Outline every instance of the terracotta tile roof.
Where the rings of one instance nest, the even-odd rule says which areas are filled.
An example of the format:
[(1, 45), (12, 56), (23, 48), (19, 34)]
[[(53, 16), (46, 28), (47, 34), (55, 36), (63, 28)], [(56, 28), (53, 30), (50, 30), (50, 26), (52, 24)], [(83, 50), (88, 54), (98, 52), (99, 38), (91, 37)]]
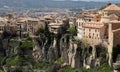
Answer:
[(120, 10), (120, 7), (114, 4), (112, 4), (103, 9), (104, 10), (108, 11), (111, 10)]
[(9, 21), (5, 18), (4, 18), (0, 17), (0, 21)]
[(52, 15), (45, 15), (44, 18), (47, 19), (53, 19)]
[(104, 24), (99, 22), (87, 22), (82, 26), (85, 28), (100, 28), (104, 26)]
[(50, 23), (49, 26), (58, 26), (63, 25), (63, 23)]
[(42, 20), (44, 21), (46, 19), (44, 17), (40, 17), (37, 19)]
[(29, 20), (34, 21), (38, 21), (38, 19), (36, 18), (26, 17), (22, 17), (17, 20), (24, 20), (22, 21), (26, 20), (25, 21)]
[(62, 27), (60, 26), (52, 26), (50, 27), (56, 29)]
[(17, 19), (16, 22), (22, 23), (26, 21), (25, 19)]

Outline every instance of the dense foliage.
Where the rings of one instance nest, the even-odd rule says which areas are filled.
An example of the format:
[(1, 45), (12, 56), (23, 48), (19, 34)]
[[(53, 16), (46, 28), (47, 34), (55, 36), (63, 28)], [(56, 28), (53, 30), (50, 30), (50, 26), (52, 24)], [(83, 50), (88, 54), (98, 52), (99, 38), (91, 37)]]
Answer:
[(72, 25), (72, 27), (71, 25), (69, 29), (68, 29), (71, 35), (73, 35), (73, 36), (77, 34), (76, 26)]
[(34, 43), (30, 41), (22, 41), (24, 42), (20, 42), (20, 46), (18, 46), (22, 49), (33, 49), (34, 45)]
[(112, 52), (113, 58), (113, 62), (116, 62), (117, 58), (120, 53), (120, 45), (117, 45), (117, 46), (113, 48), (113, 54)]
[(65, 68), (60, 70), (59, 72), (113, 72), (109, 65), (106, 63), (104, 64), (100, 67), (96, 67), (88, 69), (82, 68), (72, 68), (69, 66)]

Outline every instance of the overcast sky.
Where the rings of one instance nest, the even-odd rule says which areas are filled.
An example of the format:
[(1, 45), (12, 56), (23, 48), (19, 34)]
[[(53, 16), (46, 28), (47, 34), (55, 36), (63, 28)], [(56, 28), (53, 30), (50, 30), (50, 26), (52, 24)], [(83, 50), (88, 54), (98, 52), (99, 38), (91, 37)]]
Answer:
[[(120, 0), (65, 0), (68, 1), (107, 1), (105, 2), (110, 1), (120, 1)], [(64, 0), (55, 0), (58, 1), (66, 1)]]

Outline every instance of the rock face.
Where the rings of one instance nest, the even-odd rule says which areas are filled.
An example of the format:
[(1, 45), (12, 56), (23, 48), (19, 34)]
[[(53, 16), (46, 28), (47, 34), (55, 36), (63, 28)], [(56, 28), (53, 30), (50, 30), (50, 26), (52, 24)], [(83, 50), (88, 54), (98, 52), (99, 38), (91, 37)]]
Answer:
[[(17, 53), (17, 50), (16, 50), (19, 45), (19, 42), (16, 41), (12, 39), (2, 39), (0, 43), (0, 52), (1, 50), (0, 54), (1, 53), (5, 56), (9, 55), (9, 53)], [(13, 47), (15, 48), (12, 48)]]
[[(106, 58), (107, 52), (103, 53), (101, 52), (105, 50), (102, 50), (97, 53), (98, 51), (95, 50), (99, 50), (98, 49), (94, 49), (95, 51), (93, 51), (92, 47), (88, 46), (87, 46), (84, 48), (83, 48), (80, 46), (84, 44), (80, 43), (79, 44), (77, 43), (68, 36), (69, 37), (65, 36), (63, 36), (58, 39), (55, 36), (49, 44), (49, 40), (44, 41), (43, 46), (41, 43), (36, 40), (34, 41), (35, 45), (35, 47), (33, 49), (33, 56), (36, 61), (44, 61), (50, 63), (52, 63), (58, 59), (58, 58), (62, 58), (64, 62), (60, 65), (63, 66), (68, 65), (72, 67), (73, 68), (78, 68), (82, 67), (89, 68), (96, 66), (100, 66), (102, 64), (102, 60), (100, 59), (104, 58), (102, 59), (107, 59), (103, 57), (105, 56)], [(100, 47), (101, 49), (103, 48), (101, 47)], [(100, 54), (99, 55), (99, 56), (96, 55)], [(93, 55), (94, 53), (94, 57)]]
[(5, 44), (3, 47), (3, 42), (1, 38), (0, 40), (0, 56), (6, 56), (6, 52), (4, 46), (5, 48)]
[(34, 41), (35, 45), (33, 49), (33, 53), (32, 54), (35, 60), (38, 61), (42, 61), (42, 51), (37, 41), (35, 39)]
[(113, 64), (114, 72), (120, 72), (120, 63), (118, 62), (114, 63)]
[(114, 63), (113, 64), (113, 68), (116, 70), (120, 70), (120, 63), (118, 62)]
[[(33, 41), (35, 45), (31, 52), (30, 50), (28, 53), (30, 54), (28, 55), (32, 54), (33, 58), (36, 62), (44, 62), (50, 64), (58, 63), (56, 64), (60, 66), (58, 66), (54, 65), (56, 66), (51, 66), (49, 69), (50, 72), (56, 72), (60, 69), (58, 68), (64, 67), (68, 65), (72, 67), (73, 68), (78, 68), (82, 67), (89, 68), (96, 66), (98, 66), (102, 65), (103, 61), (108, 59), (106, 59), (107, 51), (106, 53), (102, 46), (99, 46), (97, 50), (97, 47), (94, 49), (90, 46), (86, 44), (85, 44), (81, 41), (79, 42), (76, 40), (72, 38), (70, 37), (72, 36), (67, 35), (63, 35), (60, 37), (58, 36), (56, 37), (57, 36), (49, 37), (50, 36), (46, 37), (42, 38), (42, 37), (34, 39), (33, 40)], [(6, 39), (2, 40), (0, 42), (1, 45), (0, 46), (1, 47), (0, 51), (4, 52), (1, 54), (0, 55), (8, 55), (6, 54), (10, 52), (9, 51), (8, 47), (15, 46), (13, 47), (15, 48), (11, 49), (11, 53), (16, 53), (17, 55), (16, 51), (18, 50), (16, 50), (20, 43), (18, 42), (10, 42), (10, 40)], [(117, 63), (118, 64), (114, 64), (114, 69), (119, 71), (119, 64)], [(59, 58), (63, 60), (62, 61), (58, 60)]]
[(58, 72), (58, 71), (60, 67), (60, 65), (53, 65), (48, 68), (48, 72)]
[(66, 38), (61, 38), (60, 45), (60, 49), (61, 53), (60, 51), (61, 55), (62, 59), (63, 58), (65, 63), (68, 64), (69, 62), (68, 58), (68, 54), (69, 44), (67, 42)]
[(4, 39), (3, 41), (2, 39), (2, 44), (4, 49), (7, 49), (8, 45), (8, 39)]
[(118, 54), (117, 57), (115, 64), (114, 62), (113, 65), (114, 72), (120, 72), (120, 54)]

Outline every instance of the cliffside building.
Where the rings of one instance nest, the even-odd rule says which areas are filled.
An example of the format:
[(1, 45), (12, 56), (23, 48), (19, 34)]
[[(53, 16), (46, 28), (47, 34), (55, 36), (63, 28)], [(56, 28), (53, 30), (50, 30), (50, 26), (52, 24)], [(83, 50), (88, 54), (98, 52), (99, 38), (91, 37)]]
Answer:
[[(87, 16), (82, 14), (81, 13), (82, 17), (83, 18), (78, 18), (76, 22), (77, 22), (77, 26), (78, 34), (77, 33), (78, 38), (86, 38), (88, 41), (91, 47), (92, 46), (93, 48), (93, 55), (95, 58), (95, 46), (101, 43), (104, 43), (106, 46), (108, 50), (109, 62), (110, 67), (112, 64), (112, 51), (113, 47), (118, 46), (116, 45), (120, 45), (120, 37), (119, 39), (120, 35), (120, 7), (114, 4), (110, 4), (108, 5), (101, 10), (100, 10), (94, 14), (92, 15), (91, 13), (87, 13)], [(93, 16), (93, 18), (88, 17), (88, 14)], [(87, 17), (89, 18), (85, 18), (85, 16)]]
[(104, 24), (99, 22), (86, 22), (83, 26), (83, 38), (87, 39), (91, 46), (92, 45), (96, 45), (102, 42), (102, 40), (104, 37), (105, 27), (104, 29)]

